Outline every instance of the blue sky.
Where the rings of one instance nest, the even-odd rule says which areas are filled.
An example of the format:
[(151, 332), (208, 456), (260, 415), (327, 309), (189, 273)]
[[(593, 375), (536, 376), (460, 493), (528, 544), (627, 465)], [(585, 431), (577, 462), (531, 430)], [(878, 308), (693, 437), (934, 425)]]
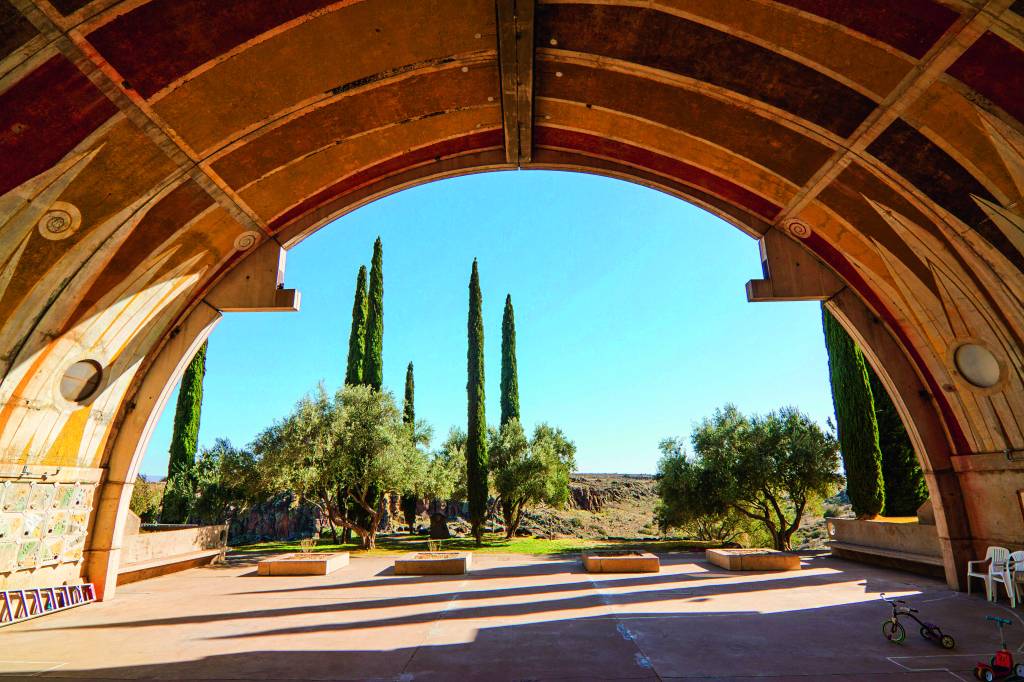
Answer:
[[(728, 401), (745, 411), (760, 412), (794, 404), (823, 424), (832, 411), (818, 303), (746, 303), (744, 283), (761, 275), (757, 242), (711, 214), (665, 194), (621, 181), (574, 173), (523, 171), (484, 174), (435, 182), (382, 199), (330, 224), (288, 253), (286, 286), (303, 292), (300, 313), (227, 314), (210, 338), (200, 435), (201, 446), (223, 436), (242, 446), (322, 380), (333, 390), (343, 380), (355, 276), (360, 264), (368, 264), (377, 234), (383, 239), (385, 296), (384, 385), (400, 396), (407, 362), (415, 363), (417, 416), (432, 424), (438, 444), (453, 424), (465, 425), (467, 287), (472, 259), (478, 257), (484, 302), (487, 414), (496, 423), (499, 413), (501, 315), (506, 292), (515, 305), (521, 410), (527, 428), (541, 420), (560, 426), (578, 444), (578, 469), (589, 472), (655, 472), (661, 438), (688, 435), (693, 424)], [(149, 476), (165, 476), (176, 392), (156, 428), (140, 471)]]

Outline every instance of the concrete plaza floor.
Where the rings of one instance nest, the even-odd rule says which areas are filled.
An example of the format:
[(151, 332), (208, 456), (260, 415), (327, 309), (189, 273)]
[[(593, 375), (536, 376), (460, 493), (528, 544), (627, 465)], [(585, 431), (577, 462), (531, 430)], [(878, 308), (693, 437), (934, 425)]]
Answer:
[[(1015, 621), (1007, 630), (1011, 648), (1018, 649), (1024, 636), (1024, 612), (950, 591), (939, 581), (819, 556), (806, 556), (801, 572), (728, 574), (693, 554), (663, 555), (661, 574), (587, 575), (576, 557), (555, 558), (478, 554), (468, 576), (394, 576), (389, 557), (353, 557), (350, 566), (323, 577), (258, 577), (251, 556), (219, 567), (199, 568), (121, 587), (112, 601), (84, 606), (0, 630), (0, 671), (9, 675), (88, 679), (455, 680), (459, 682), (478, 680), (743, 679), (765, 676), (774, 680), (967, 680), (975, 660), (988, 657), (997, 647), (996, 630), (983, 616), (1000, 615)], [(922, 639), (908, 619), (906, 643), (897, 646), (883, 639), (880, 625), (890, 610), (877, 596), (880, 591), (902, 596), (958, 640), (950, 653)]]

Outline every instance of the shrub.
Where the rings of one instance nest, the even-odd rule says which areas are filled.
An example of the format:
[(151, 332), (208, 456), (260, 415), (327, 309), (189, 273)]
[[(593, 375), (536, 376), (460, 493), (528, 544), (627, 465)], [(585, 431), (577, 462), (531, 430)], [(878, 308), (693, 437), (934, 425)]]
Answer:
[(139, 516), (143, 523), (156, 523), (159, 517), (164, 488), (164, 483), (148, 482), (143, 476), (139, 475), (134, 486), (130, 503), (130, 510)]

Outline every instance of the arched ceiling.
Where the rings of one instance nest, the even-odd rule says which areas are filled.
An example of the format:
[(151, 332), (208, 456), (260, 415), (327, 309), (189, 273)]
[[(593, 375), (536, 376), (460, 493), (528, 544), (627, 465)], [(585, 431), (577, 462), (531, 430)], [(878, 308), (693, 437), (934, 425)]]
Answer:
[[(842, 276), (904, 343), (944, 416), (952, 450), (963, 453), (1024, 447), (1024, 387), (1021, 378), (1024, 151), (1024, 4), (1021, 0), (539, 0), (342, 0), (0, 0), (0, 428), (0, 461), (95, 468), (138, 369), (188, 310), (258, 243), (273, 239), (287, 246), (344, 211), (387, 192), (438, 177), (490, 169), (563, 168), (603, 173), (658, 187), (709, 209), (756, 237), (776, 228), (793, 237)], [(980, 393), (966, 384), (951, 365), (950, 352), (965, 338), (991, 347), (1005, 369), (1001, 387)], [(102, 393), (86, 405), (64, 404), (52, 394), (69, 362), (93, 357), (106, 368)]]

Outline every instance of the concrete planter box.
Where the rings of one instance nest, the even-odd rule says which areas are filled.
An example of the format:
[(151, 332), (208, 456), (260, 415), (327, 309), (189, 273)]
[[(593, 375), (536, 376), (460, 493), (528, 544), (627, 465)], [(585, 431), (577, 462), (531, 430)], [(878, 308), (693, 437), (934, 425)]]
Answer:
[(796, 554), (763, 548), (754, 548), (750, 549), (706, 549), (706, 559), (717, 566), (732, 571), (787, 571), (800, 569), (800, 557)]
[(394, 562), (394, 571), (396, 575), (452, 575), (465, 574), (470, 571), (472, 554), (468, 552), (416, 552), (405, 555)]
[(327, 575), (349, 564), (349, 552), (340, 552), (338, 553), (302, 553), (281, 555), (260, 561), (257, 566), (257, 573), (261, 576), (292, 576), (315, 575)]
[(583, 565), (588, 573), (660, 573), (660, 559), (655, 555), (647, 552), (623, 550), (624, 551), (605, 551), (585, 552), (582, 556)]

